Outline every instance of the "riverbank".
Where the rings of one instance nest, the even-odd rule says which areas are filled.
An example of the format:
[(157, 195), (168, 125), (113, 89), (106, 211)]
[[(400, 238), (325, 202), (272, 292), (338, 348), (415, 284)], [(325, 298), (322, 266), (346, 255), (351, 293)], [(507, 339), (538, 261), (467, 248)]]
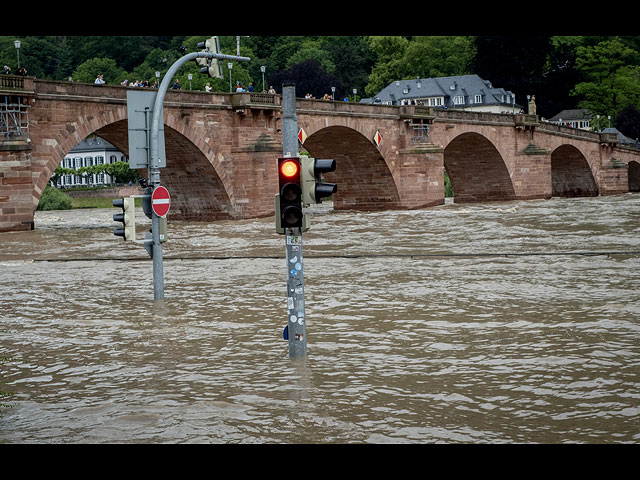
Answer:
[[(112, 199), (126, 197), (133, 195), (141, 195), (144, 191), (137, 185), (126, 186), (107, 188), (75, 189), (69, 189), (59, 190), (71, 199), (71, 204), (73, 209), (84, 208), (112, 208)], [(141, 199), (136, 199), (136, 203), (140, 203)]]

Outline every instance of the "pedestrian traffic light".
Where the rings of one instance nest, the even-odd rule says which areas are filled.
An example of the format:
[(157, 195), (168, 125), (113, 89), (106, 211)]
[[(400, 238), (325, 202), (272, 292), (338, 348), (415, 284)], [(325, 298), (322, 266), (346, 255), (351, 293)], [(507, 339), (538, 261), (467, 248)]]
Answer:
[(136, 236), (135, 223), (135, 197), (128, 197), (124, 198), (113, 199), (113, 206), (122, 209), (122, 213), (113, 214), (113, 219), (114, 221), (123, 223), (123, 227), (114, 229), (114, 235), (123, 237), (124, 241), (134, 241)]
[(337, 192), (337, 184), (327, 183), (322, 181), (322, 174), (325, 173), (335, 171), (336, 167), (336, 163), (334, 159), (316, 159), (302, 156), (304, 157), (300, 157), (301, 167), (301, 179), (302, 201), (303, 205), (317, 204), (322, 203), (322, 199), (328, 197)]
[[(205, 73), (214, 78), (223, 78), (222, 71), (219, 66), (219, 60), (214, 58), (207, 58), (199, 57), (194, 60), (201, 67), (199, 72)], [(218, 37), (215, 36), (197, 44), (197, 47), (211, 53), (220, 53), (219, 41)]]
[(302, 227), (303, 223), (302, 200), (302, 193), (300, 183), (300, 164), (298, 158), (278, 158), (278, 164), (279, 186), (279, 193), (276, 199), (277, 210), (276, 211), (276, 222), (282, 229), (289, 228)]

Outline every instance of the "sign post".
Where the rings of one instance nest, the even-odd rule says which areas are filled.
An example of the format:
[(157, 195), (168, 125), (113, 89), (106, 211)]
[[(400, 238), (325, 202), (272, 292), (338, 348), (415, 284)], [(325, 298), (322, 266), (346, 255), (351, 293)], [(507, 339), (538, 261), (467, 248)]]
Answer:
[[(168, 70), (156, 91), (146, 91), (127, 94), (130, 139), (129, 146), (132, 168), (148, 168), (148, 181), (154, 192), (160, 187), (159, 194), (165, 188), (160, 186), (160, 168), (166, 167), (164, 134), (163, 101), (173, 78), (181, 66), (188, 61), (204, 58), (224, 60), (249, 61), (250, 57), (244, 57), (221, 54), (208, 51), (190, 53), (178, 59)], [(160, 235), (160, 218), (165, 217), (157, 213), (154, 204), (152, 216), (152, 251), (153, 268), (154, 300), (164, 300), (164, 282), (162, 245)], [(167, 199), (159, 198), (158, 211), (163, 212), (163, 205), (166, 200), (166, 209), (165, 216), (169, 209), (170, 201), (167, 191)]]

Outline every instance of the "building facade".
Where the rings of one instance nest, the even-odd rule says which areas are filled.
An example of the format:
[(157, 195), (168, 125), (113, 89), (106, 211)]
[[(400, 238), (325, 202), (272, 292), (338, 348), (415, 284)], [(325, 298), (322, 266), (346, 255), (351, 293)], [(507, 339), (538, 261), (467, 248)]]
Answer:
[(570, 109), (566, 110), (563, 110), (551, 118), (547, 120), (550, 123), (585, 130), (593, 131), (593, 115), (589, 110), (583, 109)]
[[(96, 165), (111, 164), (118, 162), (128, 162), (127, 157), (109, 142), (97, 136), (92, 136), (78, 143), (63, 159), (59, 165), (64, 168), (70, 168), (77, 170), (83, 167), (87, 167)], [(105, 173), (95, 174), (89, 174), (88, 173), (73, 175), (62, 175), (57, 181), (56, 186), (62, 188), (66, 188), (74, 186), (99, 186), (112, 184), (112, 180), (111, 176)]]
[(500, 88), (494, 88), (490, 82), (481, 78), (476, 74), (422, 79), (418, 77), (414, 79), (394, 81), (382, 90), (374, 97), (361, 100), (361, 103), (371, 103), (393, 105), (403, 105), (412, 104), (451, 109), (496, 113), (518, 113), (522, 110), (522, 106), (517, 104), (513, 92)]

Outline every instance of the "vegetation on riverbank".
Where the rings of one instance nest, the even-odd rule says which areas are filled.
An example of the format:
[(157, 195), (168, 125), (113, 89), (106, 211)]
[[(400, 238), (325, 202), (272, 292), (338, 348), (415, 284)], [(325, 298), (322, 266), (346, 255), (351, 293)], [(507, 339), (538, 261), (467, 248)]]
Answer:
[[(113, 208), (112, 200), (116, 197), (71, 197), (63, 191), (47, 185), (36, 210), (44, 211), (49, 210), (63, 210), (87, 208)], [(142, 198), (136, 198), (136, 207), (141, 207), (142, 203)], [(82, 190), (91, 190), (85, 188)]]

